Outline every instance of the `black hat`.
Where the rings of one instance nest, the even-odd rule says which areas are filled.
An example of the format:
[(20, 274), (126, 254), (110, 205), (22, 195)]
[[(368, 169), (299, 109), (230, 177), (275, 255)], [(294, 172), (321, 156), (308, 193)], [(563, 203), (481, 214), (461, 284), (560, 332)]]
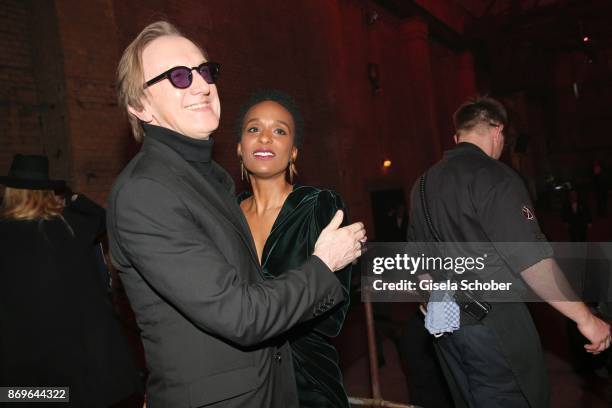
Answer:
[(13, 188), (21, 189), (44, 190), (51, 190), (60, 191), (66, 188), (65, 180), (49, 180), (49, 162), (47, 156), (37, 155), (26, 155), (16, 154), (13, 159), (8, 176), (0, 176), (0, 183)]

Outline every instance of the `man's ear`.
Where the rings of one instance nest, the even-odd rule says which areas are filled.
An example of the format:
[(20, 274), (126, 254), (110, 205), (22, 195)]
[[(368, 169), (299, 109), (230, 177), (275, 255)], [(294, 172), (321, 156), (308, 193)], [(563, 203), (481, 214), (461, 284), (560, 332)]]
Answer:
[(129, 105), (128, 106), (128, 112), (136, 117), (140, 120), (145, 123), (150, 123), (153, 119), (152, 115), (144, 106), (139, 110)]
[(453, 135), (453, 139), (456, 145), (457, 143), (458, 145), (459, 139), (457, 134), (456, 134)]
[(503, 125), (499, 125), (501, 126), (496, 127), (494, 131), (495, 132), (494, 134), (496, 142), (501, 143), (503, 144), (504, 142), (503, 137), (504, 139), (503, 130)]

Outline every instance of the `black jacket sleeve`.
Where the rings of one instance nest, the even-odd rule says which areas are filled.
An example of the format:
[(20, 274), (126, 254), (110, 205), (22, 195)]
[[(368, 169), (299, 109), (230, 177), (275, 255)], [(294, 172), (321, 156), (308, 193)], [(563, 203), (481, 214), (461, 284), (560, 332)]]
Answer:
[(83, 194), (77, 194), (75, 200), (71, 200), (71, 197), (66, 197), (66, 207), (68, 210), (89, 220), (94, 230), (95, 238), (101, 235), (105, 232), (106, 226), (105, 217), (106, 219), (106, 210)]
[(343, 290), (338, 280), (318, 257), (312, 256), (298, 269), (288, 271), (278, 278), (254, 283), (247, 283), (233, 265), (228, 262), (216, 246), (214, 237), (208, 236), (198, 226), (188, 209), (170, 189), (151, 179), (136, 179), (117, 193), (114, 208), (115, 214), (112, 227), (118, 231), (115, 238), (123, 254), (151, 287), (166, 301), (177, 309), (198, 327), (240, 345), (247, 346), (253, 345), (284, 332), (300, 321), (313, 318), (322, 302), (333, 306), (343, 300)]

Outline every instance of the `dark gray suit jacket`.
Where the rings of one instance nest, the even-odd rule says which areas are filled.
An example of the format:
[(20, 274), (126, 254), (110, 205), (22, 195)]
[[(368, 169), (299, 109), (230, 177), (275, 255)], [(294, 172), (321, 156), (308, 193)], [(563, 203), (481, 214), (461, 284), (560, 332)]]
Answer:
[(296, 391), (288, 345), (275, 343), (273, 338), (300, 322), (321, 314), (344, 300), (341, 284), (320, 259), (312, 255), (299, 269), (288, 271), (277, 279), (264, 280), (247, 223), (232, 194), (233, 186), (230, 176), (213, 161), (212, 175), (228, 186), (228, 194), (221, 194), (173, 149), (153, 139), (146, 139), (141, 150), (121, 173), (111, 192), (108, 210), (108, 230), (112, 260), (120, 275), (140, 327), (149, 372), (147, 399), (149, 408), (172, 408), (210, 406), (219, 407), (298, 407)]

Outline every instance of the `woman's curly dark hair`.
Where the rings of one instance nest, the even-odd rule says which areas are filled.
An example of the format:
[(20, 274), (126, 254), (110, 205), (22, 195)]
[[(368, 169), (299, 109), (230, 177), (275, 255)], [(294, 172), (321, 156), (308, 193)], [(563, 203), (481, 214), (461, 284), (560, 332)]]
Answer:
[(300, 111), (295, 101), (288, 94), (276, 89), (263, 89), (253, 93), (242, 106), (239, 112), (238, 119), (235, 125), (235, 130), (237, 143), (241, 142), (242, 134), (242, 129), (244, 120), (247, 113), (251, 108), (259, 103), (266, 101), (273, 101), (284, 107), (291, 115), (293, 119), (295, 128), (294, 131), (294, 145), (299, 148), (302, 144), (304, 129), (304, 121)]

